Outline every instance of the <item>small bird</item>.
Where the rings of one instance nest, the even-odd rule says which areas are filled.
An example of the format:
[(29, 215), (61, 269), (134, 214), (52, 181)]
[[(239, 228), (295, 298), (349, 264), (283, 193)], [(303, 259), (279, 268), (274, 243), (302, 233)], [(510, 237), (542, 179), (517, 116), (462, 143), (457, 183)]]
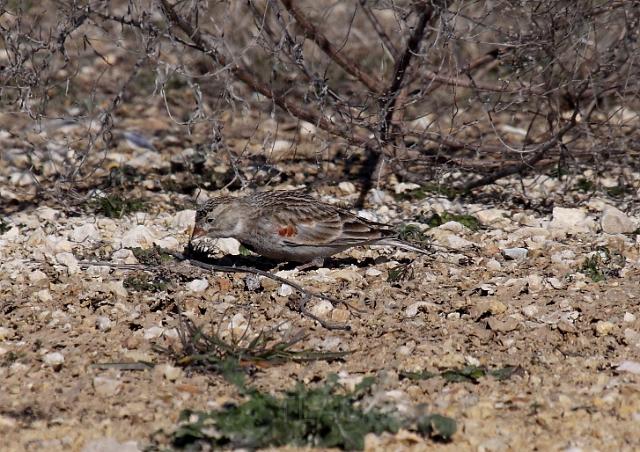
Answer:
[(388, 225), (367, 220), (347, 210), (319, 201), (300, 190), (259, 192), (241, 197), (224, 196), (210, 199), (197, 209), (196, 221), (191, 240), (205, 236), (212, 238), (234, 238), (250, 250), (262, 256), (275, 260), (305, 263), (309, 266), (321, 266), (325, 258), (355, 246), (370, 245), (387, 245), (423, 254), (430, 254), (425, 250), (411, 245), (397, 238), (392, 228)]

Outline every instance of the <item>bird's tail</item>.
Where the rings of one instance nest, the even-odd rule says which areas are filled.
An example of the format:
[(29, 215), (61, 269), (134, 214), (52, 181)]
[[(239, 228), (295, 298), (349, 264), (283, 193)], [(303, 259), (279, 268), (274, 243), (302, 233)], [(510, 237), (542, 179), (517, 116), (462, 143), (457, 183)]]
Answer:
[(415, 252), (426, 255), (431, 255), (433, 251), (429, 251), (410, 244), (402, 240), (393, 238), (386, 238), (379, 240), (371, 245), (381, 245), (397, 247), (406, 251)]

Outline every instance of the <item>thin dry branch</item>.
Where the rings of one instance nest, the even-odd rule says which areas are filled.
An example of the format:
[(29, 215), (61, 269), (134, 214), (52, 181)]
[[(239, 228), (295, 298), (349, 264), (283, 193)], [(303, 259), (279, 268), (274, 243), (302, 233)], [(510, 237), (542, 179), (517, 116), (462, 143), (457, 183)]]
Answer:
[(281, 2), (304, 31), (307, 37), (313, 41), (324, 52), (344, 70), (353, 76), (368, 88), (373, 94), (381, 94), (383, 90), (382, 82), (370, 75), (353, 60), (346, 56), (329, 41), (326, 37), (294, 3), (292, 0), (281, 0)]
[[(413, 56), (419, 52), (420, 44), (425, 34), (427, 24), (433, 16), (435, 11), (435, 7), (431, 5), (421, 4), (419, 8), (421, 14), (407, 43), (406, 47), (397, 62), (394, 71), (389, 87), (385, 90), (381, 100), (381, 110), (380, 139), (385, 144), (392, 142), (391, 131), (393, 114), (396, 106), (398, 96), (408, 68)], [(436, 2), (440, 8), (440, 2)]]
[[(323, 327), (330, 330), (350, 330), (349, 324), (341, 324), (324, 320), (313, 314), (306, 309), (306, 302), (311, 298), (318, 298), (328, 301), (334, 305), (344, 305), (350, 312), (361, 312), (361, 311), (345, 301), (339, 300), (323, 293), (312, 291), (295, 282), (263, 270), (250, 267), (215, 265), (188, 258), (181, 253), (165, 249), (157, 249), (161, 253), (170, 255), (180, 261), (183, 261), (195, 267), (213, 272), (230, 273), (242, 273), (253, 274), (264, 277), (289, 286), (299, 292), (303, 298), (298, 306), (299, 313), (304, 316), (316, 321)], [(124, 270), (163, 271), (176, 272), (175, 266), (163, 265), (155, 266), (140, 264), (116, 264), (104, 261), (80, 261), (78, 264), (84, 267), (93, 266), (105, 266)]]
[(177, 27), (189, 37), (199, 51), (209, 56), (218, 64), (223, 67), (227, 67), (235, 77), (247, 85), (252, 89), (270, 99), (293, 116), (311, 123), (332, 134), (343, 138), (349, 143), (364, 147), (370, 141), (367, 137), (352, 130), (342, 128), (323, 115), (311, 109), (305, 107), (289, 93), (277, 93), (268, 85), (261, 81), (252, 73), (235, 60), (231, 61), (218, 51), (210, 38), (194, 27), (176, 12), (173, 6), (166, 0), (160, 0), (165, 15), (171, 24)]
[(398, 60), (399, 50), (395, 46), (388, 35), (384, 30), (382, 26), (368, 4), (367, 5), (367, 0), (360, 0), (360, 4), (367, 18), (376, 32), (382, 43), (394, 62)]
[(555, 135), (544, 143), (537, 146), (535, 150), (531, 151), (532, 153), (531, 157), (519, 164), (504, 167), (498, 171), (472, 182), (468, 183), (463, 190), (466, 192), (485, 185), (491, 184), (500, 179), (511, 175), (520, 173), (535, 166), (538, 162), (542, 160), (550, 149), (560, 142), (565, 134), (575, 127), (576, 123), (576, 119), (579, 112), (578, 109), (575, 109), (571, 118)]

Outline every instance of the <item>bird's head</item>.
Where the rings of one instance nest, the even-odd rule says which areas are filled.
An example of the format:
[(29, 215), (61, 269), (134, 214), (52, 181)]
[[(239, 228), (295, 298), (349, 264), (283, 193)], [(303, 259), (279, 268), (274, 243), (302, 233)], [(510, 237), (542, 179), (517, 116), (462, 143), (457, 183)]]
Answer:
[(196, 221), (191, 240), (197, 238), (206, 236), (210, 238), (220, 238), (235, 237), (244, 230), (246, 219), (240, 201), (235, 198), (227, 197), (220, 197), (209, 200), (197, 209), (196, 216)]

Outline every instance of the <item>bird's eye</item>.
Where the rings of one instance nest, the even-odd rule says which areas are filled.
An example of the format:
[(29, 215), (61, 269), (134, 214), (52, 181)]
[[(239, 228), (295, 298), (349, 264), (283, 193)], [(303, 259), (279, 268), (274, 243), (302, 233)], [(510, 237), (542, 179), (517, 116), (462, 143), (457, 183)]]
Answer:
[(214, 219), (212, 218), (207, 218), (206, 222), (207, 221), (209, 223), (213, 223), (214, 221)]

